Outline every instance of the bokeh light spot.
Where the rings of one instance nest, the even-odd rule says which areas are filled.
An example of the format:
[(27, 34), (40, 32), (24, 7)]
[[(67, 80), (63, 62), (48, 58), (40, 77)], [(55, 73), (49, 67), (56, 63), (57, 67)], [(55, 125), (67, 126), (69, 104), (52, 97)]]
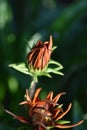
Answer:
[(10, 77), (8, 80), (8, 82), (9, 90), (13, 93), (17, 92), (18, 88), (18, 82), (16, 78), (14, 77)]
[(13, 43), (14, 42), (16, 38), (14, 34), (12, 34), (12, 33), (8, 35), (7, 38), (8, 43)]

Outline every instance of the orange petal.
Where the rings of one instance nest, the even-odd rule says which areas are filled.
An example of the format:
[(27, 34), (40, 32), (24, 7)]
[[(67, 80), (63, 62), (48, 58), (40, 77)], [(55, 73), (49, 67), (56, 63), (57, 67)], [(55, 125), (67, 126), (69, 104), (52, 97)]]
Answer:
[(62, 108), (56, 108), (53, 112), (53, 118), (56, 118), (60, 112), (63, 112)]
[(43, 45), (42, 41), (38, 41), (35, 45), (35, 47), (33, 48), (39, 47)]
[(11, 115), (16, 119), (22, 122), (23, 123), (29, 124), (29, 122), (25, 117), (19, 116), (16, 115), (9, 111), (5, 109), (5, 112)]
[(53, 40), (52, 39), (52, 35), (50, 35), (50, 39), (48, 49), (49, 49), (49, 53), (51, 56), (52, 48)]
[(60, 125), (62, 124), (55, 125), (55, 127), (63, 129), (66, 128), (71, 128), (79, 125), (83, 123), (85, 121), (83, 120), (82, 120), (77, 123), (70, 125)]
[(62, 118), (62, 117), (66, 115), (71, 108), (72, 104), (70, 103), (66, 111), (61, 114), (61, 115), (56, 118), (56, 120), (58, 120)]
[(26, 101), (22, 101), (24, 102), (20, 102), (19, 105), (23, 105), (30, 104)]
[(29, 102), (31, 102), (31, 100), (29, 96), (29, 92), (27, 88), (26, 90), (26, 100)]
[(49, 103), (49, 107), (53, 108), (53, 106), (58, 106), (58, 103), (56, 103), (47, 99), (45, 99), (41, 101), (45, 101), (48, 105)]
[(44, 44), (43, 48), (38, 49), (38, 53), (35, 58), (34, 63), (34, 67), (38, 69), (42, 69), (46, 66), (48, 62), (50, 57), (49, 57), (46, 46)]
[(46, 98), (47, 99), (51, 101), (52, 101), (53, 96), (53, 92), (52, 91), (50, 92), (49, 93)]
[(62, 92), (62, 93), (57, 94), (55, 98), (54, 97), (53, 102), (58, 102), (58, 101), (61, 96), (66, 94), (66, 92)]
[(39, 97), (38, 96), (42, 88), (38, 88), (35, 93), (34, 96), (32, 103), (34, 104), (35, 103), (39, 100)]

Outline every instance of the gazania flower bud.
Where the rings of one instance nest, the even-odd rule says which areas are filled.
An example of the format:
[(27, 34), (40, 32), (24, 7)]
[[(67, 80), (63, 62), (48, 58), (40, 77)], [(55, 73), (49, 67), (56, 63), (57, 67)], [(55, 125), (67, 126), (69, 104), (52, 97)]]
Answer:
[(52, 36), (50, 36), (50, 38), (49, 42), (47, 41), (43, 43), (41, 42), (43, 41), (38, 41), (32, 50), (28, 53), (27, 58), (27, 60), (30, 67), (31, 65), (34, 69), (38, 69), (42, 70), (48, 63), (50, 59), (52, 51), (52, 42), (53, 44), (52, 40)]

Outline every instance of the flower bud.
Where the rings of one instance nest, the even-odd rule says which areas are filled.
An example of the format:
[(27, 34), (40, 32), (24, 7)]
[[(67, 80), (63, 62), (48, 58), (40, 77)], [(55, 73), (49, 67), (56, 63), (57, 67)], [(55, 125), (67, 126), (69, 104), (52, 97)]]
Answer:
[(52, 51), (52, 44), (53, 44), (52, 40), (52, 36), (50, 36), (50, 38), (49, 42), (47, 41), (43, 43), (41, 42), (43, 41), (38, 41), (31, 51), (28, 53), (27, 58), (27, 59), (29, 66), (31, 66), (35, 69), (36, 69), (40, 70), (38, 69), (42, 70), (44, 67), (45, 69), (45, 67), (48, 63), (50, 59)]

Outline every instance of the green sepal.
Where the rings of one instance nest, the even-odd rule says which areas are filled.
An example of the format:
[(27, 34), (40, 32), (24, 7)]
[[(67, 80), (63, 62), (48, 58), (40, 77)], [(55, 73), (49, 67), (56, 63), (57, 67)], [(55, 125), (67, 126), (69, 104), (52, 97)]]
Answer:
[[(49, 74), (52, 73), (60, 75), (63, 75), (63, 73), (58, 70), (64, 69), (63, 68), (63, 67), (60, 63), (53, 60), (50, 60), (47, 66), (43, 69), (42, 70), (34, 69), (33, 66), (27, 66), (26, 63), (11, 64), (8, 66), (11, 67), (17, 70), (18, 71), (19, 71), (25, 74), (29, 75), (33, 77), (37, 77), (37, 80), (39, 76), (46, 76), (50, 78), (51, 78), (53, 77)], [(53, 65), (53, 68), (49, 67), (49, 65)]]
[(56, 126), (50, 126), (52, 127), (47, 127), (47, 130), (49, 130), (55, 127)]
[(59, 120), (55, 122), (58, 124), (62, 124), (60, 125), (72, 123), (70, 121), (64, 120)]
[(62, 108), (63, 106), (63, 104), (61, 104), (57, 106), (59, 107), (57, 108)]
[(58, 71), (59, 70), (63, 69), (63, 66), (58, 62), (51, 59), (50, 58), (49, 64), (53, 64), (57, 66), (56, 68), (53, 68)]
[(53, 52), (57, 47), (58, 46), (53, 46), (52, 49)]

